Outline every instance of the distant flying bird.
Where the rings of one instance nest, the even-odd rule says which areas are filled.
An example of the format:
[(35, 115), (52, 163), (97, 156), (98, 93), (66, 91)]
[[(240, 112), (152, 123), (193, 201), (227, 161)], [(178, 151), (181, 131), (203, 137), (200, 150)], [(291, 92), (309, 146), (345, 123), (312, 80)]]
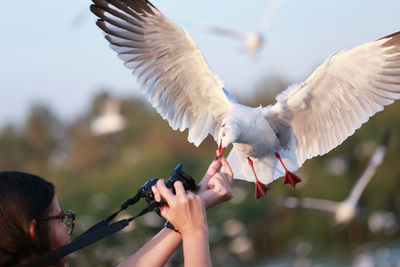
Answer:
[(233, 143), (233, 148), (227, 158), (237, 178), (256, 183), (256, 197), (264, 197), (269, 188), (267, 184), (284, 175), (283, 184), (290, 183), (293, 187), (301, 179), (291, 172), (297, 170), (307, 159), (324, 154), (340, 144), (373, 115), (400, 97), (400, 32), (363, 45), (347, 52), (341, 51), (328, 58), (305, 82), (293, 85), (277, 96), (277, 102), (271, 106), (253, 108), (239, 104), (224, 88), (223, 82), (211, 72), (198, 47), (185, 29), (180, 29), (149, 2), (145, 0), (94, 0), (90, 10), (100, 18), (96, 23), (105, 33), (105, 37), (124, 64), (137, 78), (142, 91), (149, 101), (174, 130), (189, 130), (188, 141), (198, 146), (210, 133), (219, 145), (218, 154), (222, 154), (226, 147)]
[(282, 200), (279, 204), (288, 208), (298, 208), (311, 209), (334, 214), (334, 220), (336, 224), (346, 224), (353, 220), (358, 213), (359, 207), (358, 203), (361, 196), (366, 187), (375, 174), (377, 168), (383, 161), (384, 156), (386, 152), (386, 149), (389, 138), (389, 134), (386, 134), (381, 144), (376, 149), (374, 153), (370, 159), (364, 172), (353, 187), (348, 197), (344, 200), (340, 202), (322, 199), (304, 198), (289, 197)]
[(249, 52), (256, 53), (261, 49), (264, 44), (265, 40), (265, 34), (269, 27), (272, 19), (276, 12), (280, 6), (283, 0), (271, 0), (264, 13), (259, 23), (257, 30), (249, 32), (244, 32), (227, 27), (209, 24), (203, 24), (199, 26), (202, 31), (209, 32), (237, 39), (243, 43), (245, 49)]
[(90, 124), (90, 128), (93, 134), (103, 136), (107, 135), (111, 135), (120, 132), (124, 129), (125, 125), (125, 121), (120, 112), (120, 104), (119, 100), (113, 98), (107, 94), (104, 94), (101, 105), (100, 115), (95, 118)]

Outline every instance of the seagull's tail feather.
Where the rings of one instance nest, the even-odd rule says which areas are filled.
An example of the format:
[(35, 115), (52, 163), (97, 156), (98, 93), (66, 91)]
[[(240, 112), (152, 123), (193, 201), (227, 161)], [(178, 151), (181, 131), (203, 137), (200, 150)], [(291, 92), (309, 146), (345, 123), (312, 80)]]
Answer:
[[(234, 175), (234, 178), (251, 182), (255, 182), (255, 179), (250, 166), (249, 165), (246, 157), (239, 153), (233, 148), (229, 154), (227, 158), (228, 163), (229, 163)], [(255, 164), (255, 162), (252, 163)]]
[[(250, 158), (252, 159), (255, 171), (260, 182), (268, 184), (281, 177), (285, 175), (285, 171), (281, 163), (275, 158), (275, 153), (271, 153), (261, 158)], [(255, 178), (251, 168), (247, 162), (247, 157), (233, 148), (229, 154), (227, 159), (231, 167), (234, 174), (235, 179), (245, 180), (251, 182), (255, 182)], [(280, 154), (282, 160), (289, 171), (293, 171), (297, 170), (300, 166), (298, 165), (296, 156), (294, 150), (290, 151), (281, 149), (277, 152)]]

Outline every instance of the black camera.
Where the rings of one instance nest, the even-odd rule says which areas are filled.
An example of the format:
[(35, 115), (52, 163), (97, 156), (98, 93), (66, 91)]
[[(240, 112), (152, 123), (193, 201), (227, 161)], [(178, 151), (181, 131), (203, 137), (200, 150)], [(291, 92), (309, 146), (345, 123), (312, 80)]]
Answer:
[[(173, 185), (177, 181), (181, 181), (185, 190), (189, 190), (193, 192), (197, 191), (197, 186), (193, 178), (189, 175), (182, 171), (182, 164), (178, 164), (171, 175), (165, 182), (167, 188), (171, 189), (175, 195), (175, 189)], [(150, 205), (153, 209), (156, 212), (160, 215), (158, 207), (166, 203), (167, 202), (163, 199), (159, 202), (154, 202), (154, 195), (151, 189), (152, 186), (156, 185), (158, 178), (152, 178), (144, 184), (138, 191), (141, 197), (145, 199)]]

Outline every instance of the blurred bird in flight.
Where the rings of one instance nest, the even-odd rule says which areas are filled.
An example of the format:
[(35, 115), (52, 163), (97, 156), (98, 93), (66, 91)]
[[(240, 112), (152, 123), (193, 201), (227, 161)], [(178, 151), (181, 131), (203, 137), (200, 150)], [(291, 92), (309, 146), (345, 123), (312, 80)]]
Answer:
[(271, 21), (276, 12), (280, 7), (283, 0), (271, 0), (259, 22), (258, 28), (254, 31), (244, 32), (234, 29), (227, 27), (217, 25), (207, 24), (205, 23), (200, 25), (200, 30), (236, 39), (243, 43), (243, 47), (245, 51), (249, 52), (255, 55), (259, 52), (264, 45), (265, 41), (265, 35), (269, 27), (270, 27)]
[(365, 170), (356, 182), (347, 198), (340, 202), (322, 199), (304, 198), (289, 197), (279, 201), (279, 205), (289, 208), (297, 208), (310, 209), (329, 213), (334, 215), (334, 222), (339, 225), (346, 224), (353, 220), (359, 212), (359, 200), (363, 192), (368, 184), (374, 176), (377, 168), (383, 161), (389, 139), (389, 134), (386, 134), (381, 144), (376, 149), (369, 161)]
[(329, 57), (305, 82), (292, 85), (276, 97), (277, 103), (264, 107), (260, 106), (255, 108), (239, 104), (234, 97), (225, 90), (223, 82), (211, 72), (198, 47), (187, 31), (179, 28), (147, 0), (94, 0), (90, 10), (99, 18), (96, 23), (105, 33), (105, 37), (124, 64), (136, 77), (143, 93), (154, 107), (173, 129), (182, 131), (188, 129), (188, 141), (198, 146), (210, 133), (219, 145), (217, 157), (221, 156), (225, 148), (233, 144), (228, 159), (236, 178), (254, 182), (256, 198), (265, 197), (270, 183), (284, 175), (283, 183), (294, 186), (302, 180), (292, 172), (301, 167), (305, 160), (326, 153), (341, 143), (373, 115), (400, 97), (400, 33), (396, 33), (365, 44), (348, 51), (342, 50)]
[(125, 121), (120, 112), (120, 104), (119, 100), (113, 98), (107, 94), (102, 95), (102, 101), (101, 106), (100, 115), (93, 119), (90, 126), (92, 133), (96, 135), (106, 136), (121, 132), (125, 127)]

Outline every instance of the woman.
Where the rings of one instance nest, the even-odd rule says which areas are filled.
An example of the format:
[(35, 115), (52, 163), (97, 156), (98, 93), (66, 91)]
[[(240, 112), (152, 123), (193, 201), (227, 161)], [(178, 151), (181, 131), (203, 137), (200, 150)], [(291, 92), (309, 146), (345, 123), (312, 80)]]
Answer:
[[(0, 266), (10, 266), (34, 262), (53, 250), (68, 243), (70, 239), (67, 229), (61, 220), (53, 219), (49, 216), (58, 216), (62, 213), (52, 184), (37, 176), (25, 173), (12, 171), (0, 172)], [(56, 266), (63, 266), (65, 262), (65, 258), (56, 263)]]
[[(70, 241), (69, 235), (72, 229), (74, 219), (74, 214), (70, 212), (62, 212), (52, 184), (35, 175), (19, 172), (8, 171), (0, 173), (0, 267), (36, 262), (51, 251), (66, 244)], [(207, 266), (211, 264), (208, 243), (208, 231), (205, 212), (205, 207), (210, 207), (221, 202), (228, 200), (232, 197), (231, 187), (233, 175), (227, 162), (223, 158), (212, 162), (206, 174), (200, 183), (200, 187), (196, 195), (190, 192), (186, 192), (180, 182), (175, 184), (176, 195), (172, 194), (165, 186), (162, 180), (157, 183), (157, 187), (153, 187), (156, 201), (160, 201), (162, 195), (169, 203), (161, 208), (161, 214), (174, 225), (180, 233), (167, 228), (163, 229), (136, 253), (123, 262), (120, 266), (162, 266), (168, 259), (183, 239), (185, 266)], [(64, 266), (66, 262), (65, 257), (54, 264), (56, 266)], [(228, 173), (217, 173), (222, 164)]]

